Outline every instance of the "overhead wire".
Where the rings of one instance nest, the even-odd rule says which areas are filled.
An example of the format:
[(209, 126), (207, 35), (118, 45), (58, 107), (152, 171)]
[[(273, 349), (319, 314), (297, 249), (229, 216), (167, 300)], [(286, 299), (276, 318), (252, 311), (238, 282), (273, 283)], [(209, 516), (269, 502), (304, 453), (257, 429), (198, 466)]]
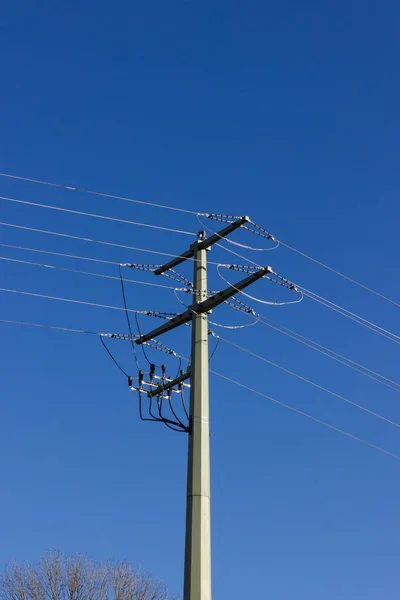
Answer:
[[(28, 261), (6, 257), (0, 256), (0, 260), (33, 266), (52, 269), (67, 272), (98, 277), (113, 280), (119, 280), (119, 277), (98, 273), (89, 272), (53, 265)], [(175, 288), (171, 286), (149, 282), (144, 282), (139, 280), (127, 279), (124, 281), (131, 283), (170, 290), (170, 291), (174, 291), (177, 289), (180, 291), (187, 291), (186, 288)], [(114, 263), (117, 265), (120, 263)], [(77, 258), (82, 258), (80, 257), (74, 257)]]
[[(344, 430), (330, 424), (288, 404), (278, 400), (258, 390), (253, 389), (247, 385), (237, 381), (232, 378), (218, 372), (214, 370), (210, 369), (209, 372), (229, 382), (255, 394), (265, 398), (274, 403), (313, 421), (326, 427), (349, 438), (359, 442), (375, 450), (398, 460), (400, 460), (400, 456), (370, 442), (352, 434)], [(185, 357), (181, 356), (182, 359), (189, 363), (190, 361)]]
[[(274, 403), (313, 421), (341, 434), (349, 438), (359, 442), (380, 452), (390, 456), (400, 461), (400, 456), (393, 453), (354, 435), (344, 430), (334, 426), (292, 406), (273, 398), (258, 390), (256, 390), (248, 386), (214, 370), (210, 370), (211, 373), (229, 382), (255, 394), (265, 398)], [(62, 331), (69, 331), (99, 335), (98, 333), (94, 332), (50, 326), (19, 321), (15, 321), (0, 319), (0, 322), (25, 325), (36, 327), (40, 327), (54, 329)], [(190, 362), (187, 358), (177, 355), (183, 360)]]
[[(265, 305), (281, 306), (295, 304), (302, 302), (304, 296), (302, 292), (300, 292), (300, 298), (296, 300), (292, 301), (287, 301), (279, 302), (263, 300), (253, 296), (235, 287), (235, 285), (231, 283), (225, 278), (221, 275), (220, 271), (220, 267), (225, 267), (226, 265), (221, 264), (217, 266), (217, 270), (218, 274), (223, 281), (228, 285), (247, 298)], [(271, 278), (264, 277), (264, 279), (269, 279)]]
[(209, 357), (208, 363), (210, 364), (216, 353), (219, 347), (220, 341), (220, 336), (216, 336), (214, 333), (213, 337), (216, 337), (216, 343), (210, 356)]
[[(113, 339), (121, 341), (130, 341), (133, 339), (137, 339), (138, 336), (116, 333), (104, 333), (79, 329), (34, 323), (8, 319), (0, 319), (0, 323), (21, 325), (25, 326), (55, 330), (66, 332), (70, 332), (94, 335), (105, 338)], [(170, 350), (167, 346), (159, 343), (155, 344), (155, 340), (151, 340), (145, 344), (164, 353), (177, 357), (180, 361), (182, 359), (175, 352)]]
[[(259, 320), (258, 315), (250, 315), (255, 319), (251, 322), (246, 324), (238, 325), (227, 325), (215, 322), (208, 319), (209, 323), (214, 326), (219, 327), (226, 329), (233, 330), (241, 329), (253, 326), (257, 324)], [(187, 293), (193, 290), (188, 290), (175, 288), (174, 290), (174, 294), (179, 303), (196, 315), (196, 311), (181, 300), (176, 292), (182, 291)], [(234, 308), (236, 308), (231, 304), (229, 305)]]
[[(175, 258), (177, 257), (176, 253), (169, 253), (127, 245), (89, 238), (58, 232), (51, 231), (14, 224), (4, 222), (0, 222), (0, 226), (4, 226), (14, 228), (61, 237), (92, 243), (129, 250), (138, 251), (151, 254), (168, 257)], [(193, 261), (198, 261), (194, 257), (190, 257), (186, 260)], [(208, 264), (218, 265), (218, 262), (208, 261)], [(68, 256), (63, 254), (57, 253), (57, 255)], [(12, 246), (19, 249), (19, 246)], [(21, 249), (28, 249), (22, 247)]]
[[(278, 327), (280, 327), (287, 330), (287, 332), (281, 330), (280, 332), (298, 341), (319, 352), (318, 348), (314, 348), (311, 344), (319, 346), (328, 352), (332, 352), (344, 360), (342, 361), (324, 352), (325, 355), (349, 367), (358, 371), (355, 367), (346, 364), (344, 361), (348, 361), (360, 368), (359, 372), (364, 375), (373, 379), (379, 383), (386, 385), (395, 391), (400, 391), (400, 390), (381, 381), (377, 378), (379, 377), (393, 384), (393, 386), (400, 386), (400, 384), (350, 359), (333, 351), (326, 347), (321, 345), (314, 341), (292, 330), (272, 321), (268, 323), (264, 321), (265, 317), (261, 317), (261, 322), (270, 327), (278, 331), (279, 331)], [(4, 323), (15, 324), (32, 327), (51, 329), (62, 331), (72, 332), (109, 337), (111, 336), (108, 334), (103, 334), (99, 332), (48, 325), (33, 323), (22, 321), (4, 319), (0, 319), (0, 322)], [(365, 369), (378, 377), (376, 378), (364, 372), (360, 369)], [(306, 345), (305, 342), (300, 339), (296, 339), (295, 335), (298, 336), (311, 343)], [(219, 337), (214, 334), (214, 337)]]
[(286, 243), (281, 240), (279, 240), (281, 246), (283, 246), (292, 251), (315, 263), (324, 268), (347, 280), (361, 288), (399, 307), (400, 307), (400, 303), (397, 302), (375, 290), (342, 273), (339, 271), (320, 261)]
[[(144, 347), (144, 344), (140, 344), (141, 349), (144, 357), (148, 364), (151, 366), (152, 363), (148, 357)], [(138, 319), (138, 317), (135, 313), (135, 320), (138, 333), (139, 337), (142, 337), (142, 335)]]
[[(261, 316), (261, 322), (270, 327), (313, 349), (354, 370), (386, 386), (395, 391), (399, 391), (397, 387), (393, 387), (399, 385), (398, 383), (346, 357), (322, 345), (291, 330), (290, 333), (277, 329), (276, 325), (281, 328), (288, 329), (281, 325)], [(97, 259), (47, 251), (19, 246), (5, 244), (1, 244), (1, 246), (8, 247), (37, 252), (42, 252), (47, 254), (51, 254), (73, 258), (77, 258), (85, 260), (92, 260), (97, 262), (101, 262), (113, 264), (118, 264), (111, 261), (104, 261)], [(100, 274), (90, 273), (58, 267), (51, 265), (43, 265), (36, 263), (31, 263), (40, 266), (45, 266), (85, 274), (97, 276), (103, 276)], [(143, 282), (132, 280), (133, 283), (144, 284)], [(50, 232), (56, 235), (67, 235), (54, 232)], [(322, 350), (315, 347), (309, 343), (319, 346)], [(303, 338), (303, 340), (301, 340), (293, 336), (299, 336)], [(15, 225), (16, 228), (25, 227), (21, 226)], [(12, 260), (18, 262), (14, 259), (5, 258), (8, 260)], [(327, 353), (331, 353), (337, 356), (332, 356)], [(152, 284), (148, 284), (156, 286), (161, 284)], [(242, 258), (246, 259), (248, 258), (238, 255)], [(264, 322), (265, 319), (270, 322)], [(347, 364), (347, 361), (351, 363), (353, 364)], [(12, 224), (4, 224), (13, 226)], [(104, 276), (108, 278), (112, 276)], [(165, 286), (163, 287), (167, 288), (170, 286)], [(379, 378), (383, 378), (383, 382)], [(369, 372), (367, 374), (364, 370)], [(170, 289), (175, 290), (172, 287)], [(221, 324), (215, 324), (219, 326)], [(224, 326), (227, 328), (230, 326)], [(171, 254), (170, 256), (175, 256)]]
[(11, 289), (0, 287), (0, 291), (3, 291), (7, 293), (12, 293), (29, 296), (61, 301), (102, 308), (123, 311), (127, 310), (128, 312), (147, 315), (152, 317), (151, 311), (137, 310), (132, 309), (123, 307), (119, 307), (84, 301), (66, 298), (64, 297), (58, 297), (36, 293), (19, 290)]
[[(400, 345), (400, 336), (395, 334), (348, 310), (318, 295), (299, 284), (295, 282), (293, 283), (304, 295), (317, 302), (351, 320), (396, 343)], [(228, 252), (235, 255), (253, 264), (257, 267), (261, 268), (263, 267), (251, 259), (240, 254), (226, 247), (220, 243), (217, 243), (218, 246)], [(243, 292), (240, 292), (244, 295), (247, 295)]]
[[(258, 390), (256, 390), (247, 385), (240, 382), (230, 377), (220, 373), (214, 370), (210, 369), (210, 373), (219, 377), (250, 392), (265, 398), (270, 401), (291, 411), (326, 427), (349, 438), (359, 442), (375, 450), (398, 460), (400, 460), (400, 456), (370, 442), (352, 434), (344, 430), (330, 424), (288, 404), (278, 400)], [(181, 356), (181, 358), (187, 362), (191, 362), (185, 357)]]
[[(324, 355), (378, 382), (395, 391), (399, 391), (398, 387), (400, 384), (355, 361), (328, 348), (296, 332), (261, 315), (260, 322), (299, 342)], [(27, 247), (8, 244), (0, 244), (0, 246), (30, 251), (77, 259), (99, 262), (118, 265), (119, 263), (110, 261), (106, 261), (89, 257), (54, 252)], [(31, 263), (40, 266), (44, 266), (69, 271), (96, 276), (103, 276), (100, 274), (91, 273), (58, 267), (54, 265), (42, 265), (39, 263)], [(56, 232), (46, 232), (42, 230), (38, 230), (39, 232), (50, 233), (63, 236), (68, 234), (63, 234)], [(26, 229), (22, 226), (0, 223), (4, 225)], [(125, 279), (126, 282), (130, 281), (140, 284), (146, 284), (140, 281)], [(153, 251), (137, 248), (131, 249), (151, 252)], [(157, 286), (162, 284), (153, 284), (149, 283), (147, 285)], [(16, 261), (16, 259), (2, 258), (9, 260)], [(175, 288), (164, 286), (174, 291)], [(176, 256), (171, 253), (166, 256)], [(90, 241), (83, 238), (78, 238), (86, 241)], [(247, 257), (238, 256), (247, 260)], [(313, 347), (318, 345), (320, 349)], [(112, 276), (104, 276), (108, 278)], [(299, 336), (303, 339), (298, 339)], [(32, 228), (25, 228), (31, 230)], [(22, 261), (28, 263), (28, 261)], [(379, 378), (384, 380), (383, 382)]]
[(394, 342), (400, 344), (400, 336), (379, 326), (349, 310), (326, 299), (302, 286), (298, 285), (299, 289), (301, 289), (306, 296), (318, 303), (348, 318)]
[(102, 215), (69, 209), (63, 207), (59, 207), (18, 199), (2, 196), (0, 196), (0, 200), (31, 206), (43, 208), (62, 212), (106, 220), (121, 223), (138, 226), (160, 230), (172, 233), (176, 233), (193, 236), (197, 234), (182, 230), (165, 227), (152, 224), (148, 224)]
[(40, 324), (23, 321), (4, 319), (0, 319), (1, 323), (22, 325), (32, 327), (38, 328), (42, 328), (67, 332), (71, 332), (101, 336), (104, 335), (98, 332), (90, 331), (81, 329), (62, 327), (57, 326)]
[[(390, 339), (395, 338), (400, 340), (400, 336), (398, 336), (389, 331), (382, 328), (358, 315), (347, 310), (316, 294), (305, 288), (302, 288), (307, 294), (310, 298), (318, 301), (324, 305), (332, 308), (344, 316), (352, 315), (355, 319), (353, 318), (355, 321), (365, 325), (366, 324), (372, 326), (367, 328), (374, 330), (378, 329), (383, 332), (389, 334), (383, 337)], [(61, 209), (58, 207), (54, 207), (46, 205), (41, 205), (36, 203), (32, 203), (20, 200), (13, 199), (4, 197), (0, 197), (1, 199), (18, 202), (25, 204), (32, 204), (36, 206), (40, 206), (44, 208), (51, 208), (57, 210), (62, 210), (66, 212), (73, 212), (87, 216), (110, 219), (111, 220), (116, 220), (116, 219), (102, 215), (97, 215), (89, 213), (83, 213), (76, 211), (72, 211), (68, 209)], [(138, 225), (147, 226), (153, 227), (157, 229), (161, 229), (165, 230), (172, 231), (171, 229), (130, 221), (122, 220), (117, 221)], [(184, 232), (180, 230), (172, 230), (178, 233), (185, 233), (191, 235), (193, 235), (188, 232)], [(50, 266), (48, 265), (37, 265), (40, 266)], [(19, 260), (14, 262), (20, 262)]]
[(361, 374), (395, 391), (400, 393), (400, 383), (388, 378), (381, 374), (321, 344), (310, 338), (308, 338), (291, 329), (261, 315), (260, 318), (260, 322), (265, 325), (316, 351)]
[(0, 323), (21, 325), (30, 327), (47, 329), (60, 331), (65, 332), (69, 332), (85, 334), (94, 335), (103, 338), (116, 339), (124, 341), (130, 341), (130, 338), (126, 334), (110, 333), (105, 333), (99, 332), (80, 329), (56, 326), (52, 325), (48, 325), (8, 319), (0, 319)]
[(122, 368), (108, 347), (103, 338), (104, 337), (100, 337), (100, 340), (103, 346), (114, 363), (123, 374), (128, 378), (129, 376), (127, 372)]
[(10, 244), (0, 243), (0, 247), (2, 247), (20, 250), (32, 252), (69, 258), (89, 261), (96, 262), (118, 266), (120, 263), (116, 261), (112, 261), (90, 257), (83, 256), (64, 253), (34, 248), (17, 245)]
[[(86, 193), (92, 195), (113, 199), (117, 199), (129, 202), (145, 205), (152, 207), (165, 209), (194, 215), (198, 218), (202, 216), (207, 216), (207, 214), (196, 211), (140, 200), (127, 197), (104, 193), (82, 188), (36, 179), (20, 176), (8, 173), (0, 173), (1, 177), (33, 183), (56, 188), (60, 188), (71, 191)], [(271, 239), (290, 250), (352, 283), (365, 290), (387, 301), (396, 306), (400, 306), (400, 303), (395, 301), (381, 293), (365, 285), (334, 268), (297, 249), (283, 241), (271, 235)], [(254, 222), (253, 225), (257, 226)]]
[(237, 349), (282, 371), (331, 395), (365, 412), (390, 424), (396, 427), (400, 428), (400, 424), (387, 418), (382, 415), (371, 410), (366, 407), (355, 402), (309, 379), (302, 376), (297, 373), (286, 368), (254, 352), (220, 336), (219, 335), (221, 341)]
[[(143, 356), (151, 368), (152, 364), (152, 363), (148, 357), (147, 353), (145, 349), (144, 344), (140, 344), (140, 346)], [(136, 326), (138, 334), (138, 337), (141, 338), (142, 334), (139, 322), (138, 316), (136, 313), (134, 316), (135, 318)], [(157, 344), (162, 347), (165, 347), (161, 343), (156, 340), (152, 340), (156, 344)], [(120, 272), (122, 287), (123, 285), (123, 279), (121, 269), (121, 265), (120, 268)], [(173, 355), (174, 355), (173, 350), (172, 352), (168, 352), (168, 354)], [(179, 357), (179, 365), (181, 365), (181, 360)], [(126, 301), (124, 300), (125, 305), (126, 305)], [(159, 366), (161, 365), (157, 365), (155, 366)]]
[[(257, 248), (242, 244), (230, 239), (227, 237), (221, 236), (211, 228), (207, 226), (201, 221), (200, 216), (207, 216), (203, 214), (197, 214), (197, 219), (202, 227), (203, 227), (221, 239), (222, 239), (228, 243), (241, 248), (253, 251), (271, 251), (277, 249), (279, 246), (279, 241), (272, 236), (267, 239), (272, 239), (275, 243), (275, 245), (269, 248)], [(249, 232), (254, 233), (250, 229), (246, 228)]]
[[(323, 267), (348, 281), (369, 292), (387, 301), (396, 306), (400, 307), (400, 304), (392, 299), (369, 287), (346, 275), (322, 262), (317, 260), (312, 257), (277, 238), (269, 233), (252, 221), (249, 223), (256, 228), (262, 229), (264, 233), (268, 233), (268, 235), (262, 235), (267, 239), (271, 239), (276, 242), (276, 245), (271, 248), (256, 248), (241, 244), (227, 238), (224, 241), (237, 246), (248, 250), (257, 251), (273, 250), (280, 246), (283, 246), (292, 251)], [(211, 219), (215, 215), (197, 214), (197, 218), (204, 227), (215, 234), (213, 230), (203, 224), (199, 217), (202, 216), (207, 216)], [(257, 231), (253, 231), (247, 226), (243, 224), (243, 228), (253, 233), (258, 233)]]
[[(125, 294), (124, 281), (121, 270), (121, 265), (118, 263), (113, 263), (110, 261), (104, 261), (105, 263), (118, 265), (119, 269), (119, 277), (112, 276), (73, 269), (38, 263), (5, 257), (0, 256), (0, 260), (8, 261), (46, 268), (55, 269), (68, 272), (94, 276), (109, 279), (120, 281), (121, 284), (124, 307), (127, 307)], [(137, 283), (170, 290), (175, 291), (175, 288), (169, 286), (165, 286), (161, 284), (156, 284), (129, 279), (126, 279), (125, 281), (131, 283)], [(136, 348), (132, 340), (132, 346), (137, 366), (139, 369), (139, 364), (137, 360)], [(132, 335), (131, 327), (129, 315), (126, 311), (129, 333)], [(141, 345), (143, 354), (149, 364), (151, 363), (147, 356), (145, 348)], [(139, 336), (141, 333), (137, 316), (135, 313), (135, 318)], [(89, 258), (75, 256), (72, 258), (81, 258), (85, 260), (93, 260)], [(104, 262), (99, 260), (96, 262)]]
[(400, 456), (382, 448), (374, 444), (326, 422), (313, 416), (290, 405), (282, 402), (258, 390), (252, 388), (227, 376), (210, 369), (211, 373), (250, 392), (265, 398), (274, 403), (311, 420), (347, 437), (366, 445), (376, 450), (394, 458), (400, 461)]
[(131, 345), (136, 365), (138, 370), (140, 369), (136, 351), (135, 342), (134, 344), (130, 320), (129, 313), (130, 312), (127, 306), (124, 283), (120, 265), (119, 267), (119, 276), (121, 288), (124, 307), (128, 328), (129, 333), (131, 337)]
[(0, 323), (15, 324), (38, 328), (41, 328), (66, 332), (70, 332), (86, 334), (95, 335), (99, 337), (101, 342), (103, 346), (114, 363), (123, 374), (128, 378), (128, 374), (121, 366), (117, 360), (114, 356), (103, 339), (112, 337), (112, 334), (107, 334), (79, 329), (40, 324), (35, 323), (31, 323), (23, 321), (10, 320), (6, 319), (0, 319)]
[[(249, 258), (235, 251), (230, 248), (228, 248), (219, 242), (218, 243), (217, 241), (215, 245), (225, 250), (225, 251), (253, 264), (253, 265), (257, 267), (262, 268), (262, 266), (256, 262)], [(224, 241), (226, 241), (225, 238)]]
[(197, 212), (192, 210), (169, 206), (131, 198), (94, 191), (85, 188), (81, 188), (34, 179), (14, 175), (5, 173), (0, 173), (0, 176), (17, 180), (45, 185), (50, 187), (61, 188), (70, 191), (74, 191), (112, 199), (116, 199), (133, 203), (145, 205), (157, 208), (160, 208), (190, 214), (197, 215)]
[[(382, 330), (381, 336), (396, 342), (396, 339), (400, 339), (399, 336), (380, 327), (342, 307), (339, 306), (307, 289), (300, 285), (297, 286), (307, 295), (311, 294), (309, 297), (315, 301), (356, 322), (375, 332), (375, 328)], [(1, 225), (25, 229), (42, 233), (46, 233), (54, 235), (98, 243), (140, 251), (149, 252), (156, 254), (161, 254), (166, 256), (175, 257), (175, 254), (166, 253), (162, 253), (145, 249), (127, 246), (96, 240), (74, 236), (57, 232), (53, 232), (42, 230), (6, 223), (0, 222)], [(98, 262), (107, 262), (96, 259), (91, 259), (84, 257), (34, 249), (4, 244), (0, 244), (5, 247), (12, 247), (20, 249), (57, 255), (74, 258), (79, 258), (83, 260), (92, 260)], [(217, 245), (225, 250), (238, 257), (251, 262), (256, 266), (261, 267), (256, 262), (218, 243)], [(218, 267), (219, 263), (208, 261)]]

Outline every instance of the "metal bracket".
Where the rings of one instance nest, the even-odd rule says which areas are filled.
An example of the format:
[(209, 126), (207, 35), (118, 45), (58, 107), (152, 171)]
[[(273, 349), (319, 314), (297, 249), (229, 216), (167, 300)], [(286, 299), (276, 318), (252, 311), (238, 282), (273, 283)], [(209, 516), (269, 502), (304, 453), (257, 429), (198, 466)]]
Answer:
[(191, 377), (190, 369), (189, 369), (176, 378), (172, 380), (165, 380), (165, 383), (156, 387), (155, 389), (147, 392), (147, 397), (151, 398), (160, 394), (181, 383)]

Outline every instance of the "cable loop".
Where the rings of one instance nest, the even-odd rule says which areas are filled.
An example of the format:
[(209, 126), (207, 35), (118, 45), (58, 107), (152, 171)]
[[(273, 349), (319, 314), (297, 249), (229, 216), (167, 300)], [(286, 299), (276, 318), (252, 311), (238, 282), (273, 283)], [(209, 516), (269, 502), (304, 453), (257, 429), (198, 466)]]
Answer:
[[(217, 327), (220, 327), (226, 329), (232, 330), (241, 329), (252, 326), (256, 325), (262, 317), (253, 311), (252, 313), (246, 312), (254, 317), (254, 321), (248, 324), (240, 325), (232, 326), (234, 325), (226, 325), (215, 322), (208, 319), (209, 323)], [(191, 311), (195, 316), (199, 314), (192, 308), (181, 301), (177, 295), (177, 289), (174, 292), (176, 298), (186, 309)], [(231, 304), (231, 306), (234, 308), (237, 308)]]
[[(303, 293), (294, 287), (288, 289), (292, 289), (301, 295), (300, 299), (294, 301), (276, 302), (268, 301), (257, 298), (243, 291), (238, 289), (231, 283), (221, 275), (220, 271), (220, 267), (225, 267), (227, 266), (222, 264), (217, 266), (217, 270), (218, 274), (224, 282), (233, 288), (246, 297), (252, 300), (266, 305), (281, 306), (285, 305), (296, 304), (302, 301), (304, 297)], [(267, 276), (264, 276), (263, 279), (267, 279), (275, 283), (279, 283), (272, 279)], [(288, 287), (287, 285), (283, 287)]]

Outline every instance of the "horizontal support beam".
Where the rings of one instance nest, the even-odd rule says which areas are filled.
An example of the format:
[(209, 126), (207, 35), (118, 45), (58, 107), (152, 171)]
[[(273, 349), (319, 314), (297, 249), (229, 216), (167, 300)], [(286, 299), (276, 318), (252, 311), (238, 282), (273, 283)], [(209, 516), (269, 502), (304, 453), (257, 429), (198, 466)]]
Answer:
[(172, 269), (193, 256), (195, 251), (191, 248), (179, 256), (171, 260), (171, 261), (155, 270), (154, 269), (154, 274), (156, 275), (160, 275), (169, 270)]
[(189, 322), (192, 318), (192, 311), (188, 310), (180, 314), (149, 333), (141, 336), (137, 339), (134, 340), (136, 344), (142, 344), (150, 340), (179, 326)]
[(175, 317), (149, 333), (141, 336), (133, 341), (137, 344), (142, 344), (192, 320), (193, 313), (205, 313), (209, 312), (214, 308), (233, 296), (239, 291), (244, 289), (268, 273), (274, 272), (271, 267), (267, 266), (252, 274), (235, 284), (222, 291), (215, 294), (206, 300), (198, 304), (192, 306), (186, 311)]
[(220, 240), (220, 239), (225, 237), (249, 221), (249, 217), (244, 216), (229, 224), (224, 228), (218, 232), (212, 235), (208, 238), (206, 238), (202, 241), (198, 242), (198, 249), (207, 249)]
[(206, 300), (193, 307), (193, 310), (198, 313), (208, 312), (220, 304), (224, 302), (233, 296), (239, 291), (244, 289), (268, 273), (272, 273), (273, 272), (271, 267), (267, 266), (254, 273), (237, 283), (222, 291), (217, 293)]
[(165, 380), (165, 384), (157, 386), (154, 390), (147, 392), (149, 398), (156, 396), (160, 394), (190, 378), (191, 374), (189, 369), (176, 378), (172, 380)]
[[(205, 239), (196, 243), (198, 249), (207, 249), (220, 240), (239, 228), (245, 223), (249, 221), (248, 217), (244, 216), (229, 224), (220, 231)], [(189, 250), (183, 253), (166, 264), (153, 271), (155, 275), (160, 275), (171, 269), (175, 268), (175, 267), (194, 256), (194, 245), (192, 245)]]

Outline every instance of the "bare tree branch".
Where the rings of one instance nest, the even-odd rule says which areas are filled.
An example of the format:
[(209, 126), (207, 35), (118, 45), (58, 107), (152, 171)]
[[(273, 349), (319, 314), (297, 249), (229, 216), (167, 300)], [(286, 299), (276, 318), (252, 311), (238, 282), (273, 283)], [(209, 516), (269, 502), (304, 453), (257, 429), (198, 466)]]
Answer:
[(154, 580), (150, 574), (139, 570), (135, 571), (129, 563), (102, 562), (96, 563), (81, 555), (66, 556), (57, 551), (46, 553), (37, 565), (29, 565), (14, 563), (10, 567), (6, 567), (0, 578), (0, 600), (168, 600), (167, 588), (159, 580)]
[(11, 568), (6, 567), (2, 577), (0, 580), (0, 594), (2, 599), (7, 600), (29, 600), (28, 585), (28, 568), (24, 565), (18, 565), (17, 563), (13, 563)]

